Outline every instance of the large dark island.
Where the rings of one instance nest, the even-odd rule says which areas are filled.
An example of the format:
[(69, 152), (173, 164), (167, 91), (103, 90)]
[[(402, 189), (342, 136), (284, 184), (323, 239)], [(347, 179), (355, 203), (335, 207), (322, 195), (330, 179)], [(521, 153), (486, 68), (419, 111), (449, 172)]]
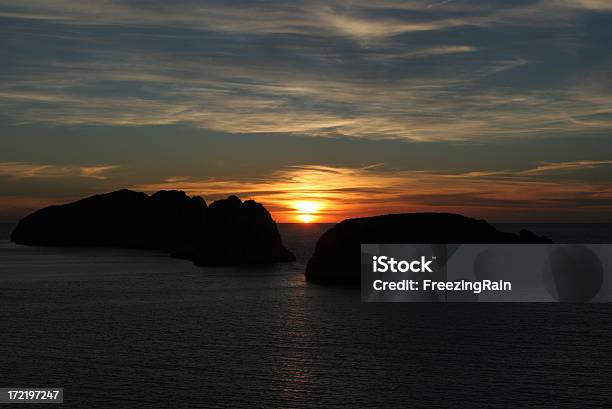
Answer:
[(89, 197), (69, 204), (46, 207), (31, 214), (22, 219), (11, 234), (11, 240), (18, 244), (46, 246), (93, 247), (114, 247), (162, 250), (170, 253), (174, 256), (189, 259), (200, 265), (248, 265), (295, 261), (295, 257), (283, 244), (275, 222), (268, 211), (260, 204), (252, 200), (242, 201), (235, 195), (208, 205), (200, 196), (190, 197), (181, 191), (160, 191), (150, 196), (144, 193), (124, 189), (118, 191)]
[(360, 245), (369, 243), (404, 244), (418, 243), (435, 244), (460, 243), (469, 244), (552, 243), (550, 239), (536, 235), (524, 229), (518, 235), (499, 231), (485, 221), (448, 213), (408, 213), (406, 214), (393, 214), (373, 217), (350, 219), (342, 221), (323, 234), (317, 243), (314, 253), (308, 263), (305, 275), (308, 281), (327, 284), (352, 285), (360, 285)]

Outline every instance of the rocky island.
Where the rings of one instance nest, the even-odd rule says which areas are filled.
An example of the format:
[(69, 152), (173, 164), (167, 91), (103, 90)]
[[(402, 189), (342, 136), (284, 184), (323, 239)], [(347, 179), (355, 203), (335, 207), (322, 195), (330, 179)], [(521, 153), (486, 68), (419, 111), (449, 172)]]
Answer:
[(348, 219), (337, 224), (323, 234), (317, 243), (314, 253), (308, 263), (305, 274), (308, 281), (326, 284), (360, 285), (360, 245), (369, 243), (404, 244), (417, 244), (421, 243), (434, 244), (459, 243), (470, 244), (553, 243), (550, 239), (522, 229), (518, 235), (499, 231), (485, 221), (448, 213), (408, 213), (406, 214), (393, 214), (373, 217)]
[(214, 202), (208, 206), (202, 197), (197, 196), (191, 197), (179, 190), (160, 191), (149, 196), (145, 193), (124, 189), (118, 191), (89, 197), (69, 204), (46, 207), (22, 218), (11, 235), (11, 240), (18, 244), (47, 246), (88, 247), (115, 247), (159, 250), (167, 252), (174, 256), (188, 259), (199, 265), (251, 265), (295, 261), (295, 257), (283, 244), (275, 222), (268, 211), (261, 204), (251, 200), (241, 201), (236, 195)]

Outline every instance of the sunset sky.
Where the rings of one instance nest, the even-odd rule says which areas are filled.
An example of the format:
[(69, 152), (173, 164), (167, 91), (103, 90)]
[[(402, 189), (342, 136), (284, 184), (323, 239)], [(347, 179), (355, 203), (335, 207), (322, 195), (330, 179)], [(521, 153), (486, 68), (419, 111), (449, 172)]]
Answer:
[(0, 221), (14, 221), (36, 208), (126, 187), (151, 193), (160, 189), (181, 189), (210, 201), (232, 194), (261, 201), (279, 222), (309, 221), (330, 222), (350, 217), (413, 211), (451, 211), (495, 221), (612, 221), (612, 0), (531, 0), (509, 1), (409, 0), (284, 1), (0, 0)]

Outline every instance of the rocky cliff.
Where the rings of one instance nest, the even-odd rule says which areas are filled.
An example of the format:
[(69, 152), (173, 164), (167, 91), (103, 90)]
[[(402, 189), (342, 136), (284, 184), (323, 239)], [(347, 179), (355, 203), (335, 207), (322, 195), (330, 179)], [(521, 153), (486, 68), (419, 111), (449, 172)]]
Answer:
[(409, 213), (343, 220), (322, 235), (317, 244), (313, 255), (309, 261), (305, 274), (308, 281), (327, 284), (358, 285), (360, 281), (360, 245), (369, 243), (404, 244), (416, 243), (431, 244), (462, 243), (502, 244), (511, 243), (552, 243), (548, 238), (538, 236), (523, 229), (519, 235), (499, 231), (485, 221), (447, 213)]
[(110, 193), (93, 196), (68, 204), (43, 208), (23, 218), (11, 234), (11, 240), (19, 244), (47, 246), (96, 247), (118, 247), (163, 250), (176, 256), (192, 260), (197, 264), (233, 265), (270, 263), (296, 260), (293, 254), (283, 246), (276, 224), (267, 210), (260, 204), (253, 201), (242, 201), (235, 196), (214, 202), (209, 207), (200, 196), (190, 197), (181, 191), (160, 191), (152, 195), (124, 189)]

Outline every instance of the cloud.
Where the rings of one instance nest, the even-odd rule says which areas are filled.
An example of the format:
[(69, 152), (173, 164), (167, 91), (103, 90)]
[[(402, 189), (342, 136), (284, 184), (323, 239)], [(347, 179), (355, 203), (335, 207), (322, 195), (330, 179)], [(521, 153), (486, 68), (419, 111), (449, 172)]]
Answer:
[[(217, 2), (200, 3), (185, 1), (169, 5), (162, 2), (151, 2), (145, 6), (130, 1), (103, 1), (83, 0), (77, 4), (71, 1), (59, 0), (47, 2), (36, 0), (23, 0), (18, 2), (7, 0), (0, 0), (0, 16), (15, 18), (54, 21), (69, 25), (143, 26), (188, 27), (194, 29), (222, 32), (269, 34), (316, 34), (325, 36), (336, 35), (345, 36), (356, 39), (382, 38), (407, 32), (429, 31), (442, 29), (463, 24), (460, 20), (431, 19), (426, 21), (410, 21), (387, 18), (369, 18), (366, 13), (372, 8), (368, 3), (333, 1), (324, 3), (319, 1), (299, 3), (273, 2), (258, 4), (247, 2), (239, 2), (232, 6)], [(341, 10), (347, 7), (357, 12), (360, 16)], [(386, 8), (391, 9), (404, 7), (387, 3)]]
[(497, 220), (560, 220), (564, 215), (581, 220), (589, 220), (596, 211), (598, 217), (612, 217), (612, 184), (610, 180), (597, 183), (574, 180), (570, 174), (561, 180), (549, 179), (549, 174), (582, 166), (606, 166), (612, 164), (607, 161), (581, 161), (540, 164), (526, 170), (486, 171), (459, 173), (436, 171), (412, 171), (387, 169), (381, 165), (353, 168), (312, 165), (294, 166), (279, 170), (267, 178), (252, 180), (225, 180), (219, 179), (193, 180), (139, 185), (135, 188), (151, 192), (159, 190), (177, 188), (188, 192), (193, 195), (202, 195), (208, 200), (221, 198), (231, 194), (260, 201), (270, 208), (276, 218), (282, 222), (297, 221), (300, 213), (299, 203), (314, 202), (319, 209), (316, 221), (337, 221), (345, 218), (390, 213), (421, 211), (448, 211)]
[(97, 179), (105, 179), (108, 177), (104, 174), (119, 167), (112, 165), (110, 166), (106, 166), (80, 167), (80, 176), (87, 177)]
[(371, 53), (366, 57), (373, 60), (391, 60), (406, 59), (435, 56), (441, 56), (453, 54), (471, 53), (478, 51), (478, 48), (467, 45), (438, 45), (440, 46), (435, 46), (399, 52), (396, 49), (395, 52), (389, 52)]
[[(569, 8), (584, 9), (588, 10), (603, 11), (612, 11), (612, 3), (607, 0), (562, 0), (557, 2), (557, 5), (562, 5)], [(556, 3), (551, 2), (551, 0), (545, 2), (548, 6), (552, 6)]]
[[(131, 188), (150, 193), (164, 189), (181, 189), (192, 195), (201, 195), (209, 202), (235, 194), (244, 199), (254, 199), (263, 203), (279, 222), (296, 222), (303, 211), (304, 203), (311, 203), (316, 209), (314, 222), (334, 222), (347, 218), (392, 213), (428, 211), (453, 212), (500, 221), (588, 221), (609, 220), (612, 216), (612, 172), (595, 180), (579, 178), (578, 169), (603, 169), (612, 166), (612, 160), (580, 160), (571, 162), (551, 162), (537, 163), (526, 169), (490, 170), (485, 169), (465, 172), (456, 172), (448, 170), (401, 170), (389, 168), (382, 164), (356, 167), (341, 167), (317, 165), (288, 166), (256, 178), (245, 176), (237, 178), (196, 178), (185, 175), (168, 176), (162, 182), (134, 184)], [(12, 179), (14, 183), (27, 178), (105, 177), (105, 172), (112, 170), (112, 166), (87, 167), (71, 166), (37, 165), (2, 161), (0, 165), (0, 175)], [(22, 215), (40, 206), (76, 199), (75, 195), (50, 198), (40, 194), (36, 196), (0, 196), (1, 214)], [(97, 193), (96, 189), (87, 192)]]
[[(513, 34), (527, 27), (550, 30), (551, 21), (566, 24), (574, 14), (605, 7), (595, 0), (551, 2), (542, 0), (508, 4), (499, 2), (363, 1), (233, 3), (163, 2), (99, 1), (0, 0), (0, 10), (10, 19), (44, 17), (56, 22), (35, 32), (85, 39), (87, 47), (53, 49), (52, 57), (31, 59), (16, 51), (0, 76), (0, 104), (10, 124), (147, 126), (180, 124), (227, 133), (281, 133), (377, 139), (401, 139), (413, 141), (478, 141), (496, 138), (531, 137), (606, 132), (612, 130), (612, 95), (610, 89), (584, 86), (588, 75), (572, 74), (551, 85), (539, 86), (537, 81), (555, 76), (525, 51), (538, 46), (535, 42), (528, 47), (515, 47)], [(20, 25), (10, 37), (25, 42), (29, 25)], [(464, 31), (443, 34), (434, 32), (472, 27), (483, 33), (475, 37)], [(488, 43), (488, 34), (499, 39), (501, 33), (513, 40)], [(534, 57), (552, 52), (547, 41), (543, 52)], [(453, 39), (467, 40), (453, 45)]]
[(607, 166), (612, 166), (612, 160), (601, 160), (597, 161), (593, 160), (581, 160), (577, 161), (553, 163), (545, 162), (540, 163), (537, 167), (522, 172), (519, 174), (528, 175), (559, 173), (572, 172), (577, 170), (592, 169)]
[[(105, 62), (64, 64), (50, 67), (43, 77), (37, 69), (0, 86), (0, 102), (15, 124), (49, 123), (57, 125), (98, 124), (125, 126), (181, 124), (231, 133), (292, 133), (319, 136), (344, 136), (358, 138), (388, 138), (421, 141), (456, 141), (494, 138), (573, 134), (581, 132), (599, 132), (612, 130), (612, 95), (603, 90), (579, 85), (562, 89), (530, 90), (496, 87), (481, 89), (478, 85), (489, 76), (503, 70), (494, 64), (488, 70), (467, 72), (451, 78), (444, 76), (387, 79), (383, 77), (343, 77), (317, 78), (303, 68), (264, 62), (248, 65), (227, 61), (225, 57), (216, 58), (191, 59), (176, 55), (145, 55), (140, 57), (112, 58)], [(444, 46), (411, 51), (404, 55), (436, 55), (471, 52), (471, 46)], [(104, 90), (121, 89), (124, 84), (147, 90), (147, 96), (117, 95)], [(512, 62), (511, 68), (524, 63)]]
[(108, 172), (119, 167), (112, 165), (94, 166), (87, 166), (83, 167), (67, 165), (36, 164), (20, 162), (0, 162), (0, 176), (14, 179), (37, 178), (56, 178), (79, 177), (98, 179), (106, 179)]
[(403, 2), (387, 1), (338, 0), (303, 2), (286, 2), (274, 1), (258, 3), (246, 2), (236, 2), (230, 5), (216, 1), (205, 2), (181, 1), (169, 3), (158, 1), (143, 3), (124, 0), (82, 0), (77, 3), (67, 0), (42, 1), (38, 0), (0, 0), (0, 17), (20, 19), (54, 21), (69, 25), (190, 28), (200, 30), (235, 33), (262, 34), (293, 34), (331, 36), (343, 36), (357, 40), (384, 38), (404, 33), (434, 31), (464, 26), (482, 26), (516, 24), (534, 24), (538, 21), (566, 20), (568, 14), (585, 11), (599, 11), (612, 9), (607, 0), (544, 0), (513, 4), (495, 3), (491, 5), (487, 2), (445, 1), (437, 2), (416, 0)]
[(341, 35), (360, 40), (371, 40), (389, 37), (405, 33), (442, 30), (447, 28), (465, 25), (465, 21), (458, 19), (446, 19), (423, 21), (405, 21), (394, 19), (368, 19), (334, 13), (328, 10), (319, 14), (320, 21), (323, 27), (329, 27)]

